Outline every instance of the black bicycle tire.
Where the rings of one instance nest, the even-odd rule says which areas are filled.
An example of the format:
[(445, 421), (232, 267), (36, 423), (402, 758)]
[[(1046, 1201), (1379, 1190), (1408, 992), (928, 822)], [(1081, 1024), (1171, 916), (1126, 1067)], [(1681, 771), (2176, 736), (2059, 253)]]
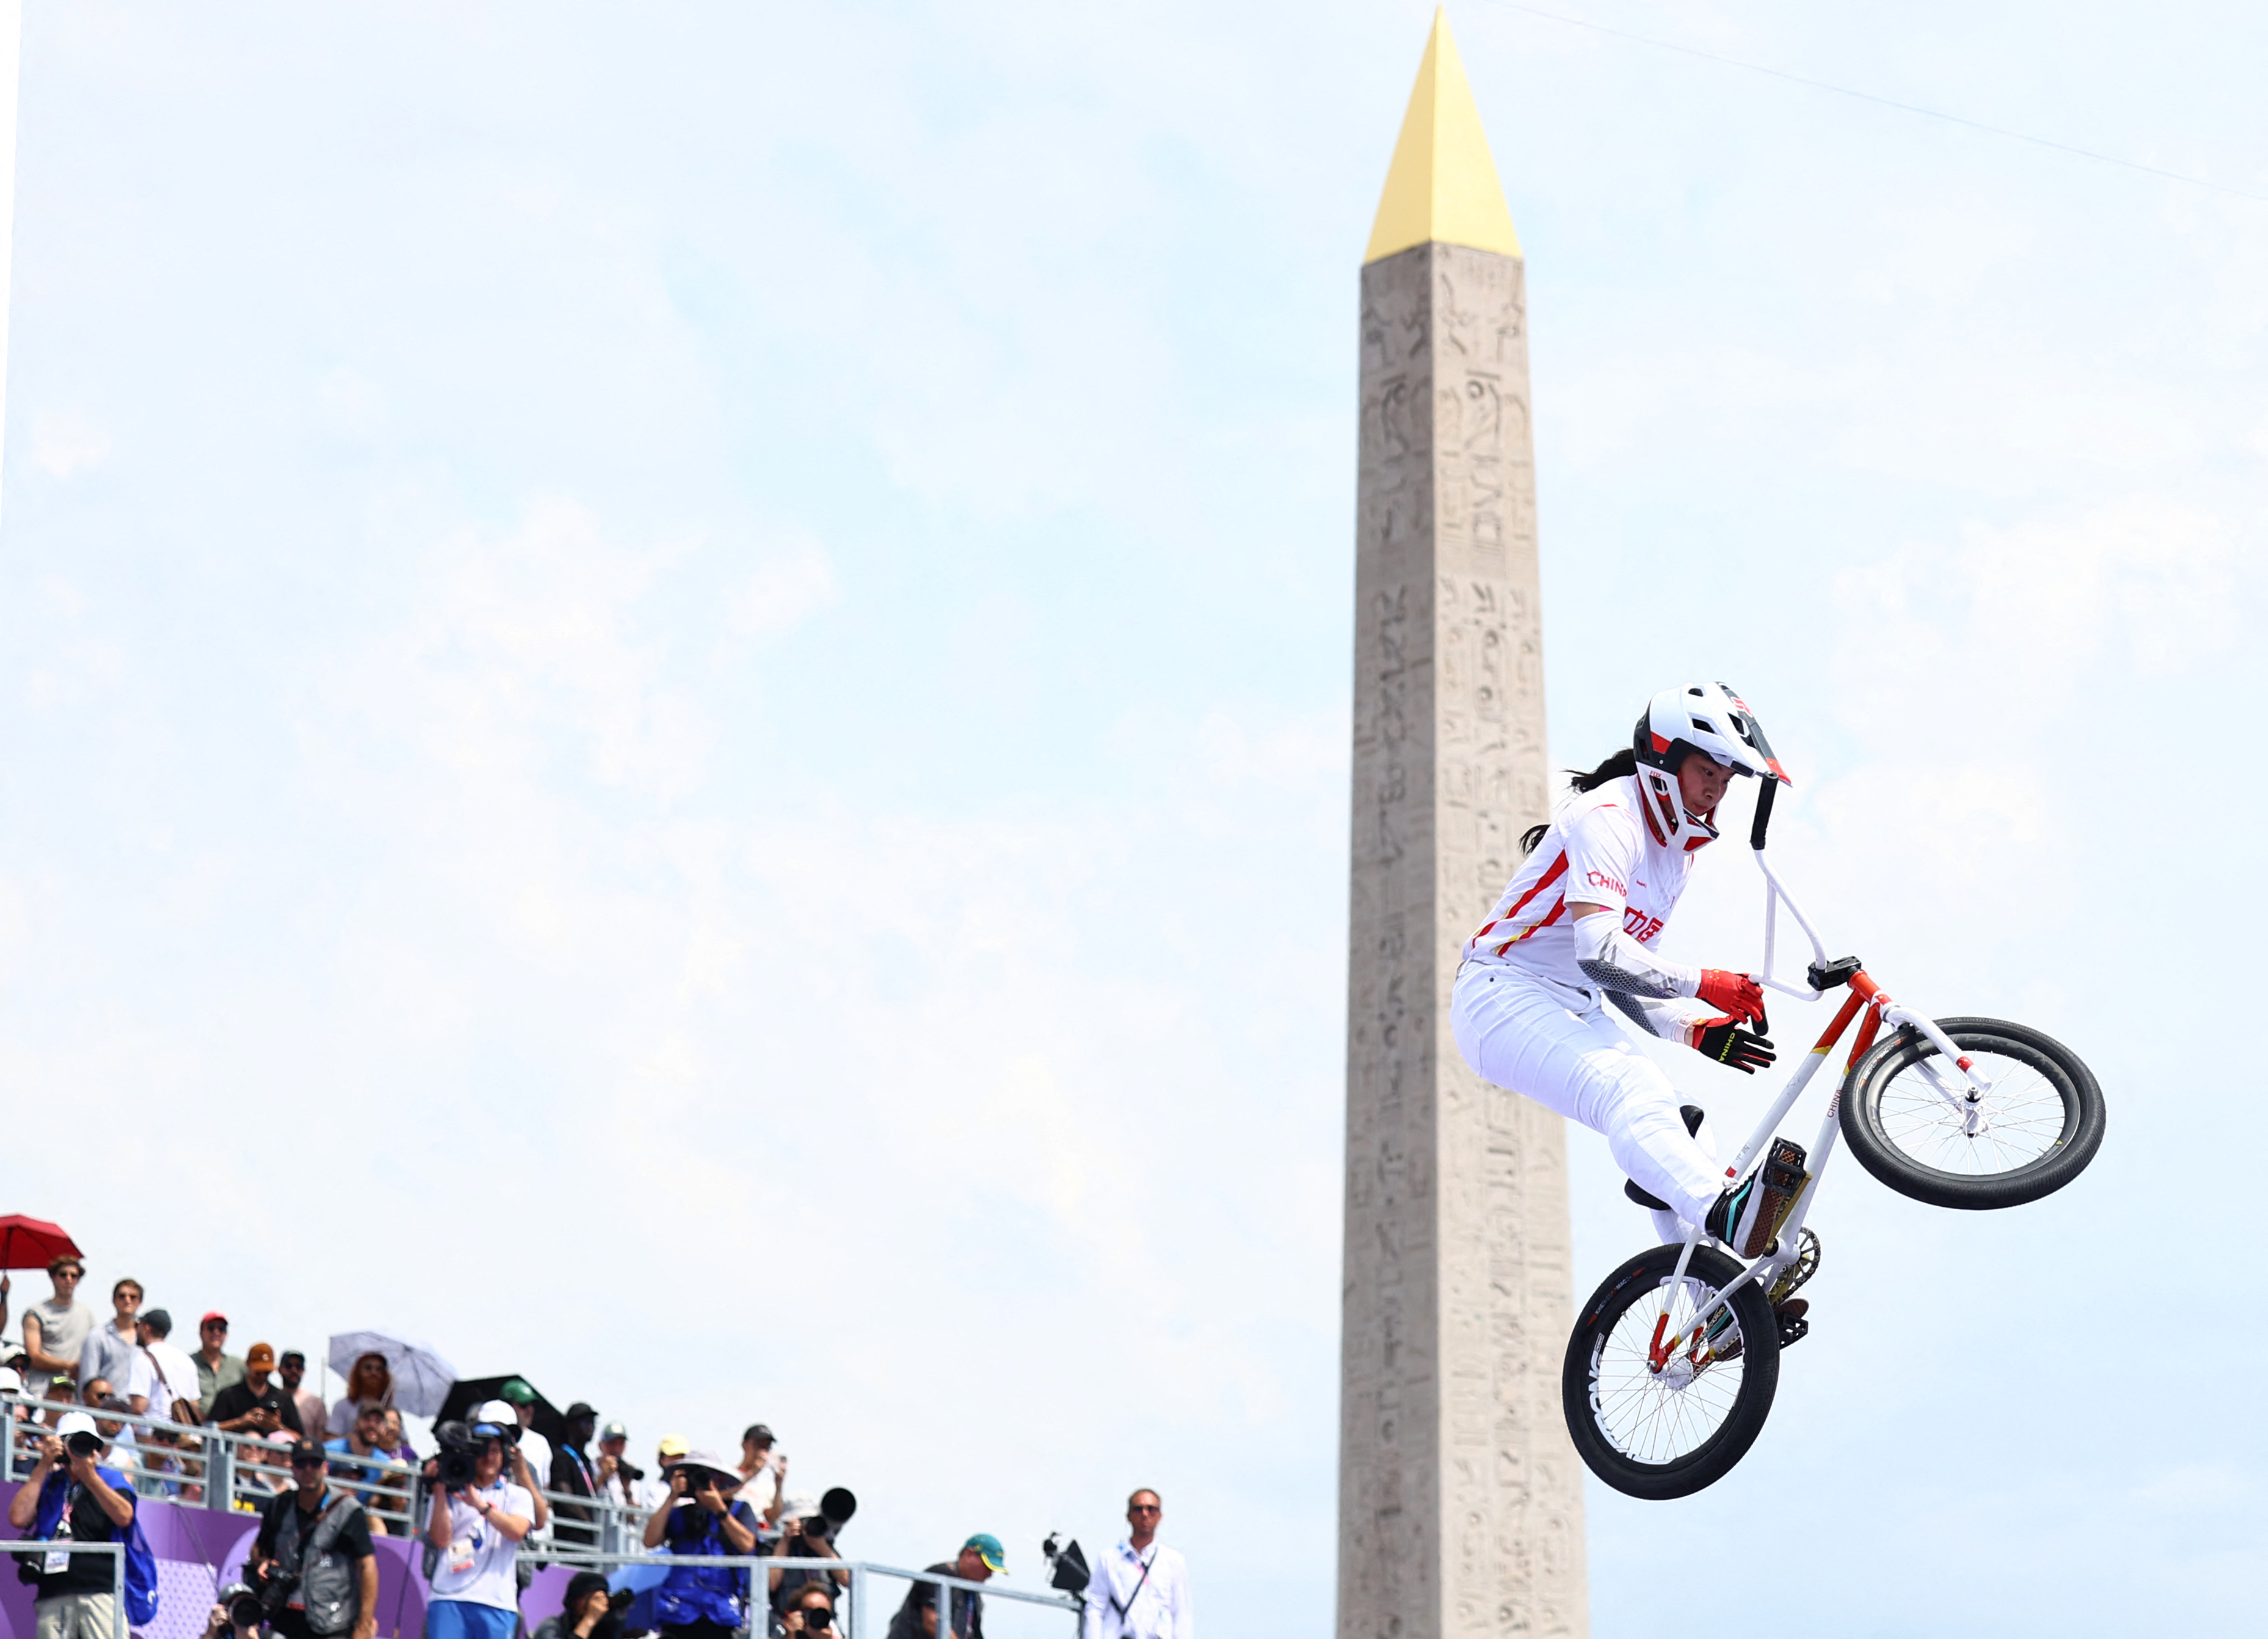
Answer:
[[(1563, 1413), (1577, 1451), (1591, 1472), (1619, 1492), (1645, 1500), (1672, 1500), (1705, 1489), (1737, 1465), (1760, 1435), (1776, 1393), (1779, 1351), (1778, 1326), (1765, 1294), (1751, 1281), (1730, 1299), (1744, 1342), (1742, 1380), (1733, 1414), (1720, 1429), (1697, 1449), (1668, 1464), (1642, 1464), (1616, 1446), (1593, 1416), (1591, 1385), (1594, 1355), (1622, 1314), (1672, 1275), (1683, 1246), (1668, 1244), (1636, 1255), (1609, 1275), (1579, 1312), (1563, 1365)], [(1712, 1247), (1697, 1246), (1686, 1273), (1718, 1290), (1739, 1275), (1742, 1266)]]
[(2019, 1168), (1999, 1173), (1975, 1175), (1948, 1172), (1918, 1161), (1892, 1142), (1881, 1124), (1880, 1099), (1896, 1073), (1936, 1049), (1910, 1025), (1879, 1040), (1847, 1074), (1838, 1103), (1841, 1131), (1860, 1165), (1881, 1182), (1911, 1199), (1953, 1209), (1991, 1210), (2026, 1204), (2065, 1187), (2086, 1169), (2102, 1143), (2108, 1118), (2101, 1089), (2091, 1071), (2068, 1047), (2043, 1033), (2013, 1022), (1979, 1018), (1954, 1018), (1937, 1021), (1940, 1028), (1964, 1051), (1990, 1051), (2029, 1063), (2056, 1084), (2065, 1106), (2064, 1131), (2049, 1152)]

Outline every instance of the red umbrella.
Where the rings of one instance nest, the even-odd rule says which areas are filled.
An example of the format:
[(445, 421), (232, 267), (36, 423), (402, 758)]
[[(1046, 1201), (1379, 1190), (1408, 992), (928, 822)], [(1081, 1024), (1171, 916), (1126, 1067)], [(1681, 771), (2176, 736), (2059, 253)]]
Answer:
[(0, 1270), (20, 1268), (43, 1268), (59, 1254), (82, 1259), (84, 1255), (66, 1232), (56, 1224), (19, 1215), (0, 1216)]

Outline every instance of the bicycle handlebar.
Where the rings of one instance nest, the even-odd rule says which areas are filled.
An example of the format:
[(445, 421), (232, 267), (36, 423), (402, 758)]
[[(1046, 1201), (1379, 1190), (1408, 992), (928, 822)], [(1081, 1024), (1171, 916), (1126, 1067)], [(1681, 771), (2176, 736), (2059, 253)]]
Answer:
[(1761, 852), (1765, 846), (1766, 832), (1779, 782), (1767, 777), (1763, 782), (1755, 809), (1750, 834), (1750, 843), (1753, 850)]

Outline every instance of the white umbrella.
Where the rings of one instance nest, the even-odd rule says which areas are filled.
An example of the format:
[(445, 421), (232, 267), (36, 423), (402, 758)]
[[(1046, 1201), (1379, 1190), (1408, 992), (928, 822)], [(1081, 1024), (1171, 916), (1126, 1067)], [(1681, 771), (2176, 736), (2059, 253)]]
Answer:
[(383, 1356), (391, 1374), (394, 1405), (406, 1413), (430, 1418), (438, 1411), (457, 1376), (454, 1368), (429, 1344), (381, 1331), (365, 1330), (335, 1334), (328, 1340), (328, 1365), (344, 1379), (350, 1378), (354, 1362), (365, 1353)]

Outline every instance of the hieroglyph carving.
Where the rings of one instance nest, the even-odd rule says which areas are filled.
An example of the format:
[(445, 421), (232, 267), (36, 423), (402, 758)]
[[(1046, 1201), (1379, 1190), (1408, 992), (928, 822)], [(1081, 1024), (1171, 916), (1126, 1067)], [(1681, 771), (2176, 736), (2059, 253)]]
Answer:
[(1587, 1635), (1580, 1465), (1561, 1422), (1557, 1378), (1572, 1306), (1564, 1136), (1558, 1118), (1471, 1075), (1451, 1039), (1448, 1006), (1458, 953), (1513, 872), (1521, 830), (1548, 813), (1523, 266), (1516, 258), (1430, 243), (1363, 268), (1337, 1632), (1342, 1639)]

